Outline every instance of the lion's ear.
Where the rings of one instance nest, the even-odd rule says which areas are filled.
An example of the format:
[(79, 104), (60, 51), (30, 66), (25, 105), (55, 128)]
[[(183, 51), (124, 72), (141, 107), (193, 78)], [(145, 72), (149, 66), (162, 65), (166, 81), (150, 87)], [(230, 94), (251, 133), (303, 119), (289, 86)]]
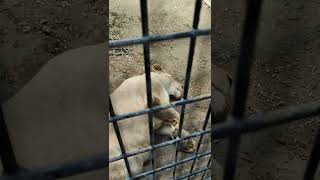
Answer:
[(153, 70), (156, 71), (162, 71), (162, 69), (160, 65), (158, 64), (154, 64), (153, 66)]

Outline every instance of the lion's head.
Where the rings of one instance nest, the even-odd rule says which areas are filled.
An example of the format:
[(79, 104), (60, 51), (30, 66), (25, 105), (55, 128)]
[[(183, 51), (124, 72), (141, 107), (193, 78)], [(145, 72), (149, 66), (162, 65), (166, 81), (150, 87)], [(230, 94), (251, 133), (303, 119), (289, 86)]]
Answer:
[(178, 100), (182, 98), (183, 90), (183, 85), (176, 80), (175, 80), (173, 76), (163, 70), (159, 64), (154, 64), (153, 67), (153, 74), (158, 78), (160, 82), (166, 89), (170, 97), (170, 100)]

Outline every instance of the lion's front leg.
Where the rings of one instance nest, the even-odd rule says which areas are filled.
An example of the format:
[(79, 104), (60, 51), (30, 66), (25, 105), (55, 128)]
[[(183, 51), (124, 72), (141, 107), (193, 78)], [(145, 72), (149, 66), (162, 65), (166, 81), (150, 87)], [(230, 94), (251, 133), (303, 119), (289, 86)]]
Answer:
[(159, 111), (154, 114), (154, 116), (162, 120), (166, 123), (174, 126), (178, 125), (180, 120), (180, 114), (173, 108), (170, 108), (166, 109)]
[[(166, 108), (168, 109), (164, 109), (156, 112), (155, 111), (153, 115), (157, 118), (161, 120), (165, 123), (171, 124), (175, 126), (177, 124), (179, 124), (180, 116), (180, 114), (173, 108)], [(160, 98), (160, 95), (159, 97), (154, 95), (152, 101), (152, 106), (165, 105), (169, 105), (170, 103), (167, 99), (163, 98)]]
[[(178, 147), (180, 151), (182, 151), (188, 153), (194, 152), (196, 147), (196, 142), (192, 139), (194, 138), (189, 138), (191, 139), (187, 139), (179, 142), (179, 147)], [(191, 134), (187, 131), (183, 129), (181, 131), (181, 137), (184, 137), (189, 135)], [(178, 134), (179, 129), (177, 128), (175, 128), (172, 134), (172, 137), (175, 138), (179, 135)]]
[[(177, 138), (178, 134), (178, 128), (176, 128), (178, 125), (175, 126), (167, 124), (162, 124), (164, 125), (160, 127), (162, 128), (157, 129), (156, 133), (159, 135), (166, 136), (170, 138), (170, 139), (174, 139)], [(179, 150), (185, 152), (189, 153), (194, 152), (196, 146), (196, 142), (191, 138), (190, 139), (184, 140), (179, 142)], [(189, 135), (191, 134), (187, 131), (183, 129), (182, 128), (181, 135), (183, 137)]]
[[(180, 114), (173, 108), (169, 108), (157, 112), (153, 115), (157, 118), (163, 121), (163, 125), (157, 130), (157, 134), (167, 136), (173, 139), (174, 139), (178, 136), (178, 132), (180, 119)], [(196, 144), (194, 140), (192, 138), (180, 142), (178, 147), (180, 151), (191, 153), (189, 152), (194, 152)], [(153, 100), (153, 105), (162, 105), (169, 104), (169, 102), (168, 101), (164, 101), (164, 102), (159, 99), (154, 97)], [(189, 132), (183, 129), (182, 128), (181, 135), (183, 137), (191, 134)]]

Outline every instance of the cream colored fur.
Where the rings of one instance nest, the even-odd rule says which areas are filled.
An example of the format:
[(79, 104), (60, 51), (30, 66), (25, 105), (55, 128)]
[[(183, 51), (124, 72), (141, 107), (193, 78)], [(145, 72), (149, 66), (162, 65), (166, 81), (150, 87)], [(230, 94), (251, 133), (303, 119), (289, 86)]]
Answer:
[[(113, 107), (116, 115), (120, 115), (125, 113), (138, 111), (146, 108), (147, 105), (145, 74), (133, 77), (126, 80), (110, 95)], [(150, 142), (148, 122), (148, 114), (120, 121), (118, 123), (125, 148), (127, 152), (131, 152), (143, 148), (150, 146)], [(176, 99), (180, 99), (182, 95), (182, 85), (173, 79), (171, 75), (162, 71), (160, 66), (154, 66), (155, 72), (151, 72), (152, 90), (152, 99), (153, 105), (164, 105), (170, 103), (170, 96), (172, 96)], [(154, 128), (156, 133), (170, 137), (175, 137), (178, 124), (179, 124), (179, 114), (173, 107), (165, 110), (160, 111), (153, 114)], [(122, 180), (127, 177), (127, 173), (124, 160), (120, 160), (109, 164), (109, 180)], [(150, 157), (150, 152), (139, 154), (128, 159), (131, 167), (132, 173), (135, 175), (142, 172), (144, 163), (148, 161)], [(109, 158), (117, 156), (121, 154), (119, 144), (112, 123), (109, 126)], [(192, 139), (183, 143), (183, 151), (190, 152), (194, 151), (195, 142)], [(182, 130), (183, 134), (181, 135), (187, 135), (188, 131)]]

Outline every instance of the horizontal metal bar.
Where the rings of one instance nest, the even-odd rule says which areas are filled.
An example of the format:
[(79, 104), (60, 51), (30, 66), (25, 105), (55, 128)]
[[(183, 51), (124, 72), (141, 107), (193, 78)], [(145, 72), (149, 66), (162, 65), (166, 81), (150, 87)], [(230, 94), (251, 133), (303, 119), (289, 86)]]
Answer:
[[(265, 129), (285, 124), (296, 121), (300, 119), (315, 116), (320, 114), (320, 100), (316, 101), (305, 103), (299, 105), (295, 105), (289, 106), (272, 111), (263, 113), (258, 113), (246, 118), (241, 122), (235, 121), (237, 122), (227, 122), (220, 125), (216, 125), (216, 126), (212, 128), (212, 134), (213, 138), (221, 139), (222, 138), (233, 136), (240, 133), (243, 134)], [(304, 121), (310, 120), (309, 118)]]
[[(210, 130), (196, 133), (181, 138), (180, 140), (184, 140), (199, 136), (202, 134), (207, 134), (212, 132), (212, 137), (218, 139), (228, 137), (233, 135), (233, 133), (242, 134), (253, 132), (296, 121), (300, 119), (318, 115), (320, 114), (320, 100), (316, 101), (310, 102), (298, 105), (285, 107), (274, 111), (256, 114), (247, 118), (247, 120), (240, 122), (227, 122), (222, 124), (218, 124)], [(85, 172), (105, 168), (108, 162), (106, 154), (101, 154), (88, 159), (70, 163), (64, 164), (35, 171), (31, 171), (22, 173), (17, 176), (4, 176), (0, 178), (4, 180), (20, 179), (25, 176), (24, 180), (25, 179), (32, 179), (32, 177), (46, 176), (59, 177), (64, 177), (71, 176), (78, 173)], [(309, 121), (312, 119), (307, 119), (304, 121)]]
[[(257, 114), (250, 116), (247, 121), (239, 122), (228, 122), (221, 124), (217, 125), (210, 130), (202, 131), (190, 134), (190, 135), (168, 141), (155, 145), (154, 148), (158, 148), (170, 145), (180, 141), (207, 134), (212, 132), (212, 138), (219, 139), (236, 135), (236, 134), (254, 132), (263, 129), (283, 124), (287, 123), (303, 118), (313, 116), (320, 114), (320, 100), (318, 101), (306, 103), (300, 105), (292, 106), (285, 107), (274, 111)], [(147, 148), (141, 149), (137, 151), (127, 154), (127, 157), (133, 156), (142, 153), (152, 150), (150, 146)], [(122, 159), (122, 154), (120, 156), (113, 158), (108, 162), (116, 161)]]
[(149, 108), (136, 112), (132, 112), (112, 117), (109, 119), (109, 123), (111, 123), (115, 121), (118, 121), (133, 117), (138, 116), (145, 114), (146, 114), (152, 111), (155, 112), (166, 109), (178, 106), (185, 104), (188, 104), (199, 101), (209, 99), (211, 98), (211, 95), (201, 95), (203, 96), (198, 96), (183, 100), (176, 101), (168, 105), (163, 105), (155, 106), (151, 108)]
[[(179, 138), (178, 138), (168, 141), (162, 142), (164, 143), (157, 144), (153, 146), (154, 148), (155, 149), (163, 147), (174, 144), (174, 143), (178, 142), (195, 137), (201, 136), (202, 135), (207, 134), (211, 132), (211, 130), (206, 130), (208, 131), (202, 131), (190, 134), (190, 135)], [(152, 147), (150, 146), (146, 148), (145, 148), (129, 153), (126, 154), (127, 157), (135, 156), (136, 155), (147, 152), (152, 150)], [(109, 163), (123, 159), (124, 156), (122, 155), (120, 155), (113, 158), (109, 159)]]
[(189, 177), (190, 178), (192, 176), (194, 176), (202, 173), (205, 172), (211, 168), (206, 167), (206, 168), (196, 171), (192, 173), (189, 173), (186, 175), (181, 176), (176, 178), (175, 180), (181, 180)]
[(106, 153), (102, 153), (97, 155), (96, 156), (81, 160), (69, 163), (62, 164), (62, 165), (53, 166), (36, 170), (30, 170), (26, 172), (22, 172), (12, 176), (2, 176), (0, 179), (3, 180), (28, 180), (43, 179), (43, 177), (60, 178), (71, 176), (81, 173), (83, 173), (95, 170), (102, 169), (106, 168), (108, 162)]
[(137, 175), (131, 178), (133, 179), (131, 180), (135, 179), (148, 176), (148, 175), (153, 174), (157, 172), (162, 171), (166, 169), (168, 169), (181, 164), (191, 161), (194, 159), (197, 159), (211, 154), (211, 150), (210, 152), (202, 153), (204, 154), (199, 154), (196, 156), (194, 156), (187, 158), (184, 159), (171, 164), (166, 165), (155, 169), (156, 170), (151, 170)]
[(160, 41), (164, 41), (168, 40), (185, 38), (192, 37), (207, 35), (211, 34), (211, 29), (203, 29), (201, 30), (193, 30), (185, 32), (171, 33), (172, 34), (162, 35), (155, 35), (142, 37), (138, 37), (127, 39), (119, 40), (109, 41), (109, 48), (113, 48), (125, 46), (140, 44), (155, 42)]

